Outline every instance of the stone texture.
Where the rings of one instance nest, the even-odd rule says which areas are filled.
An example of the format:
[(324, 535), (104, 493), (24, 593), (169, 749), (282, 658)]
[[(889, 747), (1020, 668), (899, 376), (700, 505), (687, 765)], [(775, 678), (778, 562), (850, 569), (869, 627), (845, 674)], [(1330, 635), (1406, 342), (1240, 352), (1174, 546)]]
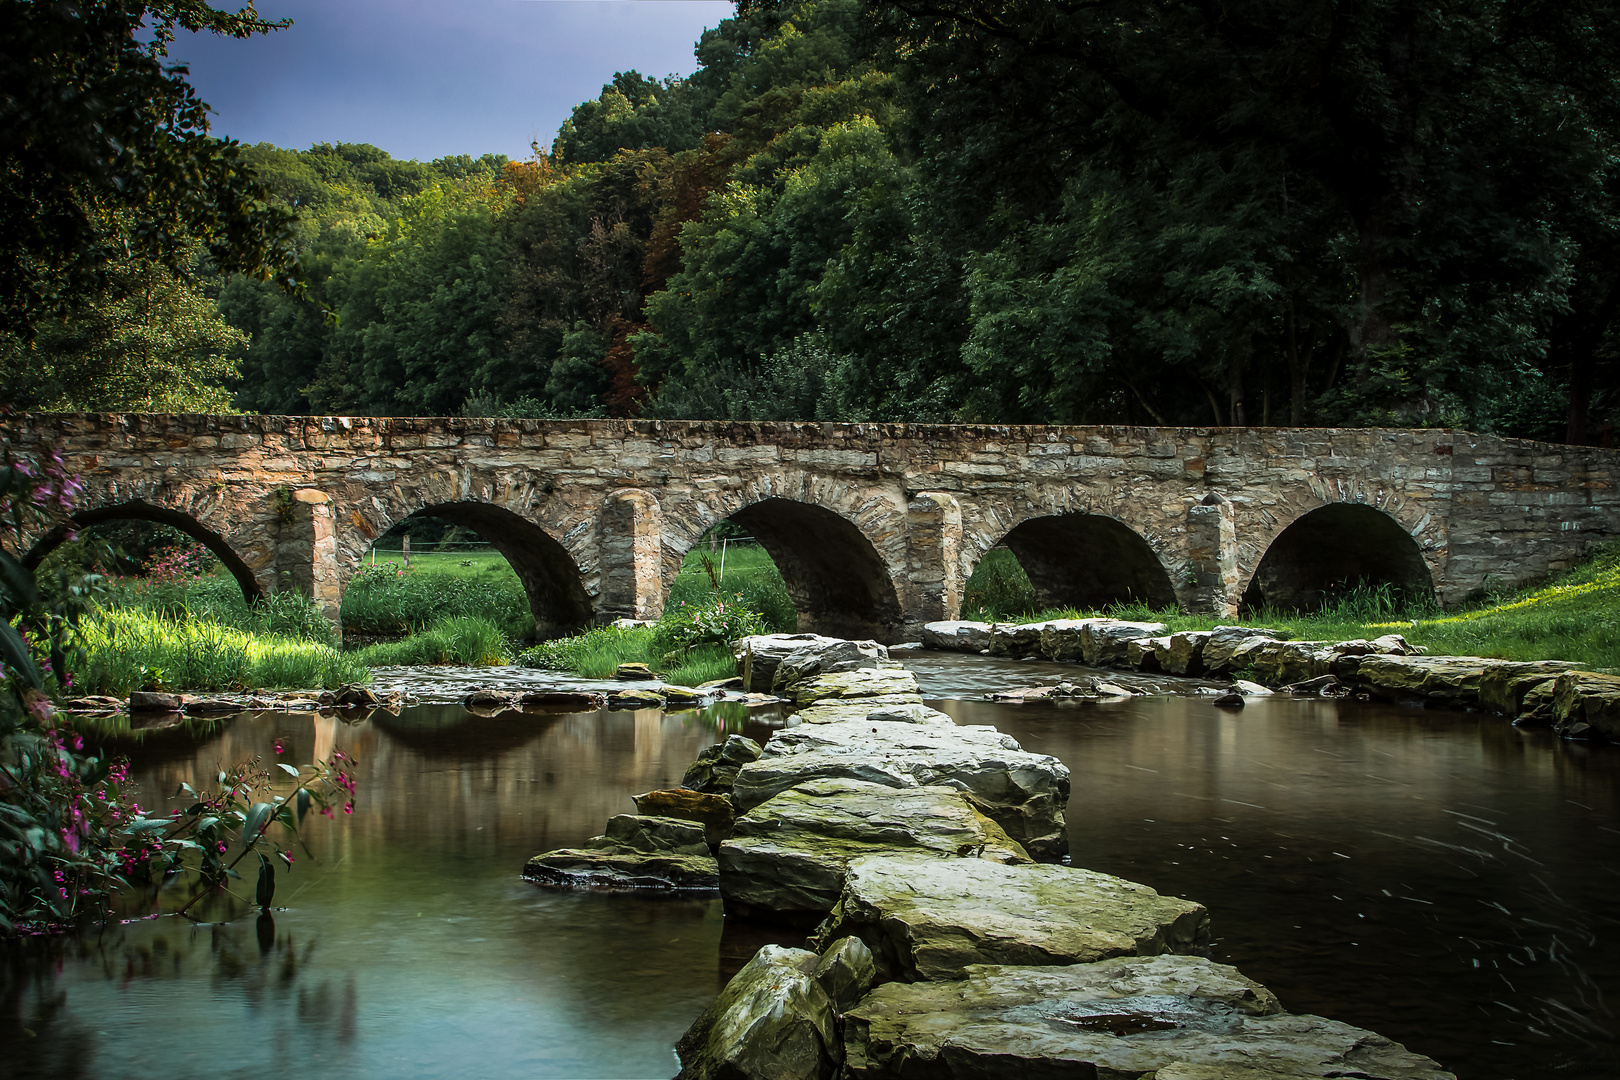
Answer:
[(804, 645), (782, 658), (772, 676), (770, 691), (774, 693), (787, 694), (798, 683), (826, 673), (875, 668), (887, 657), (887, 650), (872, 641), (835, 640), (830, 642)]
[(978, 653), (989, 648), (991, 624), (971, 621), (939, 621), (923, 624), (919, 635), (921, 643), (925, 648), (947, 651)]
[(178, 695), (143, 691), (135, 691), (130, 694), (127, 706), (131, 713), (149, 712), (176, 712), (181, 709), (182, 701)]
[(1564, 661), (1512, 662), (1499, 661), (1487, 666), (1480, 679), (1478, 693), (1480, 706), (1511, 716), (1518, 716), (1523, 709), (1526, 696), (1538, 686), (1556, 679), (1561, 673), (1579, 670), (1580, 665)]
[[(15, 418), (13, 452), (34, 457), (55, 446), (85, 483), (78, 514), (179, 517), (207, 540), (249, 596), (291, 589), (310, 596), (334, 622), (344, 588), (373, 540), (407, 516), (428, 508), (483, 534), (509, 558), (528, 592), (537, 631), (546, 635), (621, 618), (656, 618), (685, 555), (713, 523), (730, 518), (759, 538), (781, 569), (805, 631), (888, 642), (916, 638), (915, 627), (956, 614), (964, 583), (985, 552), (1000, 543), (1037, 562), (1032, 578), (1050, 593), (1095, 578), (1089, 602), (1119, 595), (1122, 567), (1090, 539), (1135, 552), (1130, 582), (1184, 606), (1230, 616), (1278, 536), (1314, 511), (1375, 518), (1448, 604), (1461, 601), (1489, 577), (1506, 588), (1541, 579), (1576, 562), (1594, 542), (1620, 533), (1620, 450), (1561, 446), (1444, 430), (1250, 429), (702, 422), (384, 417), (33, 414)], [(58, 543), (72, 523), (53, 520), (19, 540), (31, 565)], [(1332, 554), (1306, 549), (1286, 557), (1314, 565)]]
[(974, 966), (960, 982), (880, 985), (845, 1017), (846, 1075), (854, 1080), (919, 1080), (1003, 1077), (1156, 1077), (1160, 1080), (1298, 1080), (1356, 1076), (1365, 1080), (1456, 1080), (1435, 1063), (1369, 1031), (1317, 1017), (1285, 1014), (1272, 993), (1233, 969), (1196, 957), (1156, 956), (1059, 967)]
[(1195, 675), (1204, 672), (1203, 650), (1211, 635), (1210, 631), (1183, 631), (1170, 635), (1169, 651), (1161, 659), (1161, 665), (1166, 672), (1179, 675)]
[(716, 861), (708, 855), (650, 853), (618, 848), (584, 849), (563, 848), (532, 857), (525, 866), (523, 876), (534, 883), (556, 888), (635, 892), (641, 891), (678, 893), (713, 892), (718, 889), (718, 873)]
[(801, 707), (834, 698), (840, 703), (858, 700), (872, 700), (883, 705), (922, 702), (916, 677), (912, 672), (901, 669), (858, 669), (820, 675), (794, 683), (791, 699)]
[(666, 703), (664, 697), (653, 689), (621, 690), (608, 691), (608, 708), (617, 711), (630, 711), (642, 709), (663, 709)]
[(1568, 672), (1558, 676), (1554, 686), (1555, 729), (1566, 737), (1589, 735), (1578, 726), (1583, 725), (1605, 739), (1620, 742), (1620, 676), (1581, 672)]
[(1065, 965), (1125, 956), (1151, 956), (1168, 952), (1188, 954), (1208, 949), (1210, 938), (1208, 913), (1201, 904), (1161, 895), (1145, 885), (1079, 868), (1038, 864), (1004, 865), (977, 859), (942, 859), (911, 855), (873, 855), (850, 861), (841, 897), (814, 939), (823, 947), (844, 936), (859, 936), (873, 952), (883, 977), (905, 981), (956, 979), (971, 964)]
[(1240, 669), (1248, 664), (1254, 651), (1273, 641), (1281, 640), (1284, 635), (1280, 631), (1236, 626), (1218, 626), (1205, 638), (1201, 659), (1204, 669), (1211, 673), (1224, 673)]
[(1477, 657), (1372, 655), (1362, 657), (1354, 675), (1355, 682), (1375, 696), (1391, 700), (1419, 700), (1436, 706), (1459, 707), (1478, 705), (1481, 680), (1486, 669), (1499, 662)]
[(704, 826), (706, 841), (712, 847), (718, 845), (730, 832), (735, 820), (736, 814), (731, 800), (724, 795), (708, 794), (685, 789), (666, 789), (647, 792), (632, 797), (638, 814), (665, 817), (697, 822)]
[(944, 785), (970, 793), (980, 811), (997, 823), (1034, 858), (1052, 861), (1067, 853), (1067, 835), (1063, 817), (1069, 794), (1069, 771), (1058, 758), (1022, 751), (1015, 740), (990, 728), (971, 726), (939, 726), (862, 720), (799, 726), (776, 732), (766, 745), (761, 759), (740, 769), (732, 797), (743, 813), (791, 787), (820, 778), (843, 778), (867, 781), (895, 788)]
[(701, 792), (716, 794), (729, 794), (734, 783), (739, 769), (744, 765), (759, 758), (762, 751), (760, 744), (742, 735), (732, 734), (724, 742), (707, 748), (701, 752), (682, 778), (682, 787)]
[(1123, 667), (1128, 663), (1127, 645), (1134, 639), (1156, 637), (1167, 629), (1163, 623), (1146, 623), (1115, 620), (1090, 620), (1081, 625), (1080, 632), (1083, 661), (1090, 666), (1103, 667)]
[(838, 1013), (845, 1013), (864, 997), (876, 980), (877, 974), (875, 959), (860, 938), (846, 937), (837, 941), (822, 954), (811, 974), (827, 993)]
[[(847, 643), (843, 639), (813, 634), (787, 634), (756, 635), (739, 639), (733, 646), (733, 653), (737, 660), (745, 692), (772, 692), (778, 666), (790, 656), (804, 651), (836, 647)], [(887, 649), (869, 642), (871, 659), (887, 659)]]
[(843, 778), (810, 780), (780, 793), (742, 815), (718, 853), (721, 887), (728, 914), (798, 925), (813, 925), (834, 908), (843, 890), (846, 869), (851, 860), (870, 854), (908, 852), (943, 858), (979, 858), (1004, 863), (1029, 862), (1027, 854), (1000, 827), (979, 812), (961, 791), (942, 787), (903, 788)]
[(641, 853), (709, 856), (710, 852), (706, 839), (704, 826), (700, 823), (673, 817), (623, 814), (609, 818), (604, 835), (587, 840), (586, 849), (616, 851), (635, 851)]
[(675, 1080), (833, 1080), (843, 1057), (833, 1002), (813, 974), (819, 959), (814, 953), (767, 944), (732, 978), (716, 1000), (678, 1041), (675, 1049), (682, 1066)]

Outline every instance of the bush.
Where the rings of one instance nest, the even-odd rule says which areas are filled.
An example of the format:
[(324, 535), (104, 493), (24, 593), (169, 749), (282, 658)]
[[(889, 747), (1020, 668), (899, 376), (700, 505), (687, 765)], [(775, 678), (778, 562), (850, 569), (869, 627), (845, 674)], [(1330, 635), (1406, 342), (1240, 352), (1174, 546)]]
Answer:
[(1037, 609), (1038, 603), (1032, 583), (1012, 552), (1003, 548), (994, 548), (984, 555), (965, 585), (961, 607), (963, 619), (998, 621), (1028, 615)]

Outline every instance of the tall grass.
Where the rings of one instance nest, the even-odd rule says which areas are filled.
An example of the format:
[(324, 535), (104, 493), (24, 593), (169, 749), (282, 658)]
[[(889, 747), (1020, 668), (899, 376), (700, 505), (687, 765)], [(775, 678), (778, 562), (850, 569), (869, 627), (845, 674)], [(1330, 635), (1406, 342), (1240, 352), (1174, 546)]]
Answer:
[(501, 628), (487, 618), (461, 616), (442, 619), (402, 640), (373, 644), (346, 654), (366, 666), (455, 664), (473, 666), (491, 666), (507, 663), (510, 658), (510, 648)]
[(178, 622), (209, 623), (253, 634), (286, 636), (312, 642), (331, 643), (333, 629), (311, 599), (293, 592), (275, 593), (249, 605), (235, 579), (227, 574), (214, 574), (178, 581), (155, 582), (137, 579), (118, 579), (111, 583), (101, 602), (104, 608), (145, 613)]
[(262, 688), (310, 689), (334, 687), (371, 678), (366, 665), (324, 643), (284, 634), (258, 634), (215, 622), (177, 618), (149, 611), (111, 608), (82, 625), (82, 639), (88, 654), (76, 672), (74, 692), (123, 696), (138, 689), (232, 691)]
[(725, 551), (723, 567), (719, 550), (710, 551), (705, 544), (695, 547), (686, 556), (666, 603), (666, 611), (677, 611), (683, 603), (689, 606), (707, 604), (717, 595), (736, 599), (743, 607), (760, 615), (767, 632), (790, 633), (797, 629), (797, 612), (780, 572), (763, 548), (755, 544), (728, 544)]
[(445, 618), (478, 618), (494, 624), (504, 636), (515, 641), (533, 638), (534, 622), (527, 596), (514, 570), (502, 559), (484, 559), (474, 569), (406, 567), (393, 561), (364, 566), (351, 580), (342, 599), (340, 615), (345, 631), (368, 635), (399, 635), (421, 630)]
[(568, 672), (588, 679), (609, 679), (623, 663), (643, 663), (649, 665), (669, 683), (688, 686), (731, 677), (737, 673), (735, 660), (728, 646), (709, 643), (696, 646), (682, 654), (664, 650), (656, 627), (638, 627), (628, 628), (600, 627), (578, 635), (543, 642), (522, 654), (519, 661), (526, 666)]
[(1000, 621), (1034, 613), (1039, 607), (1032, 583), (1012, 552), (1004, 548), (993, 548), (984, 555), (965, 584), (961, 608), (963, 620)]

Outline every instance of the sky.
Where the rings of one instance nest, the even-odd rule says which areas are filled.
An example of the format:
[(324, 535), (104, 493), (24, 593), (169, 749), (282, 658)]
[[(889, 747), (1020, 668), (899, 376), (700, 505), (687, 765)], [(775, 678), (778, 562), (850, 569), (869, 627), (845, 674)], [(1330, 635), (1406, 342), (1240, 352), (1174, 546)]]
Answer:
[[(400, 158), (432, 159), (455, 154), (501, 153), (515, 159), (526, 158), (535, 139), (546, 149), (575, 104), (596, 96), (616, 71), (634, 69), (651, 78), (695, 71), (694, 46), (703, 29), (733, 14), (727, 0), (258, 0), (257, 9), (263, 19), (293, 18), (293, 27), (243, 42), (207, 34), (180, 34), (169, 50), (170, 61), (190, 66), (190, 82), (214, 111), (210, 130), (218, 136), (303, 150), (316, 142), (371, 143)], [(238, 5), (216, 0), (214, 7), (233, 9)]]

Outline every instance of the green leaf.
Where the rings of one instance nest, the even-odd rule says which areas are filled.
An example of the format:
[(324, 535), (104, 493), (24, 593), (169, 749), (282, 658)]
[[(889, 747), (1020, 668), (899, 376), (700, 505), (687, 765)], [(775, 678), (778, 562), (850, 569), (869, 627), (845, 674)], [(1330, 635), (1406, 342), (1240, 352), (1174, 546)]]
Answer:
[(262, 909), (267, 909), (272, 903), (275, 890), (275, 873), (273, 865), (265, 855), (259, 854), (260, 868), (257, 886), (256, 901)]
[(43, 679), (20, 633), (7, 622), (0, 621), (0, 661), (19, 672), (24, 680), (36, 690), (43, 689)]
[(296, 797), (297, 817), (298, 823), (301, 824), (311, 805), (312, 800), (312, 796), (310, 792), (307, 788), (301, 788), (297, 793)]
[(250, 844), (257, 838), (268, 823), (275, 806), (266, 802), (254, 803), (247, 813), (243, 828), (243, 842)]
[(278, 767), (290, 775), (295, 778), (299, 777), (300, 771), (298, 767), (286, 763), (278, 762)]

